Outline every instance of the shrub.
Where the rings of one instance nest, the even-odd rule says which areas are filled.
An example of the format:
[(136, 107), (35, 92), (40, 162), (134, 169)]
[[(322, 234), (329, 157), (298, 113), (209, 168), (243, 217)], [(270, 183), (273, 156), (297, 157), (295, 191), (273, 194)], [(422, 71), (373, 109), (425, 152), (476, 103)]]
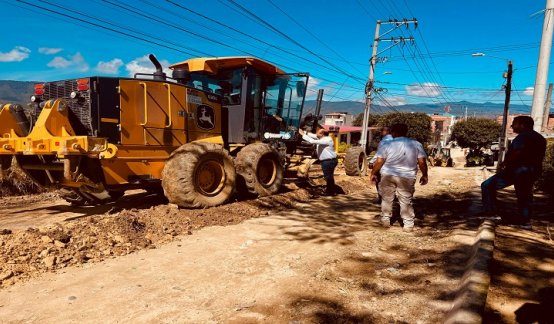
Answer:
[(543, 172), (537, 183), (537, 187), (541, 190), (550, 194), (554, 194), (554, 139), (549, 139), (546, 151), (545, 158), (543, 162)]
[(340, 142), (337, 149), (337, 153), (345, 153), (351, 146), (351, 145), (344, 142)]

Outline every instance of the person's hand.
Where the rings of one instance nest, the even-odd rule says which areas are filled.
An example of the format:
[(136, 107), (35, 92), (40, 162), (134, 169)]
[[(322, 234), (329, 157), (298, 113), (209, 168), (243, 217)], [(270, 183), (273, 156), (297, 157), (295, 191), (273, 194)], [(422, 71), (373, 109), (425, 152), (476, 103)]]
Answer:
[(305, 135), (305, 131), (301, 129), (298, 130), (298, 131), (301, 136), (304, 136)]
[(426, 185), (428, 182), (428, 176), (426, 175), (424, 176), (422, 176), (419, 181), (420, 184), (422, 185)]
[(374, 185), (375, 184), (378, 182), (378, 178), (377, 175), (372, 174), (371, 177), (371, 181)]

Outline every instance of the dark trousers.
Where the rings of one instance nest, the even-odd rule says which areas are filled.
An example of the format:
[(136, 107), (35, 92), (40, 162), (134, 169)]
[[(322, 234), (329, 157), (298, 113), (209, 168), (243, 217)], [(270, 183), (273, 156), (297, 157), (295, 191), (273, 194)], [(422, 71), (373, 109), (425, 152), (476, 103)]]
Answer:
[(497, 191), (513, 184), (516, 192), (518, 212), (519, 217), (516, 221), (524, 223), (529, 222), (532, 215), (533, 185), (537, 178), (537, 173), (533, 168), (525, 166), (521, 166), (514, 169), (502, 171), (484, 181), (481, 185), (483, 207), (485, 211), (496, 211), (496, 201)]
[(326, 181), (326, 194), (335, 194), (336, 192), (334, 177), (334, 171), (338, 163), (337, 159), (330, 159), (328, 160), (323, 160), (321, 161), (321, 165), (325, 181)]

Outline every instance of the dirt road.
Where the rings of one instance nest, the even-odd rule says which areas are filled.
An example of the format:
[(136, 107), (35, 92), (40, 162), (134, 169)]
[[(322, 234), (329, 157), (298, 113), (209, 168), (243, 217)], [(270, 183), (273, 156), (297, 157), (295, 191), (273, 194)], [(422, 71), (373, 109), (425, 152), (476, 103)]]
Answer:
[[(238, 202), (203, 210), (180, 210), (158, 198), (139, 192), (130, 193), (117, 203), (91, 208), (71, 208), (54, 194), (3, 198), (0, 202), (0, 322), (63, 322), (139, 322), (310, 323), (314, 322), (429, 323), (440, 322), (454, 297), (479, 220), (468, 218), (479, 206), (479, 184), (484, 175), (479, 168), (465, 169), (458, 163), (456, 168), (431, 168), (429, 186), (417, 186), (415, 204), (418, 220), (414, 234), (403, 233), (397, 223), (390, 231), (378, 226), (375, 190), (369, 184), (368, 178), (337, 177), (346, 194), (333, 198), (319, 197), (317, 188), (290, 183), (285, 193), (265, 198)], [(552, 309), (543, 295), (552, 287), (551, 258), (543, 258), (553, 250), (548, 226), (552, 221), (552, 202), (546, 197), (539, 197), (533, 233), (500, 226), (486, 317), (492, 322), (513, 322), (518, 311), (526, 310), (525, 315), (537, 315), (536, 308)], [(513, 193), (502, 194), (508, 212), (514, 209)]]
[[(349, 194), (331, 198), (322, 198), (300, 189), (269, 199), (237, 203), (203, 211), (174, 210), (164, 205), (151, 207), (136, 205), (136, 209), (113, 211), (114, 206), (93, 213), (81, 211), (71, 217), (68, 207), (45, 207), (42, 201), (7, 208), (14, 216), (14, 208), (22, 208), (39, 216), (54, 210), (54, 218), (45, 217), (45, 224), (55, 219), (60, 223), (29, 231), (13, 222), (14, 234), (0, 236), (4, 250), (14, 252), (23, 244), (16, 239), (41, 242), (29, 250), (31, 267), (26, 270), (16, 261), (11, 270), (15, 276), (9, 279), (0, 294), (0, 317), (10, 322), (224, 322), (232, 323), (265, 322), (387, 322), (394, 321), (432, 323), (440, 321), (448, 309), (460, 277), (477, 223), (471, 224), (459, 217), (470, 208), (472, 196), (466, 192), (479, 178), (479, 171), (435, 168), (431, 170), (432, 185), (418, 188), (416, 207), (423, 219), (417, 221), (418, 230), (412, 234), (403, 233), (397, 223), (391, 230), (382, 229), (376, 221), (375, 191), (367, 183), (368, 179), (343, 179), (339, 181)], [(121, 231), (121, 218), (135, 225), (133, 234), (121, 241), (108, 240), (103, 244), (102, 230), (125, 234), (130, 231)], [(134, 236), (147, 236), (158, 225), (149, 218), (150, 213), (156, 217), (170, 217), (161, 235), (149, 235), (151, 243), (141, 246)], [(71, 236), (63, 245), (56, 243), (55, 233)], [(84, 246), (89, 257), (71, 262)], [(84, 236), (96, 236), (92, 245), (80, 244)], [(49, 254), (57, 261), (50, 268), (43, 264)], [(0, 219), (1, 228), (9, 225), (10, 217), (5, 214)], [(430, 202), (449, 198), (448, 208)], [(12, 262), (13, 253), (7, 253), (3, 261)], [(43, 259), (34, 255), (44, 253), (44, 245), (49, 246)], [(110, 243), (111, 254), (103, 252)], [(174, 230), (177, 236), (167, 234)], [(202, 221), (207, 226), (197, 226)]]

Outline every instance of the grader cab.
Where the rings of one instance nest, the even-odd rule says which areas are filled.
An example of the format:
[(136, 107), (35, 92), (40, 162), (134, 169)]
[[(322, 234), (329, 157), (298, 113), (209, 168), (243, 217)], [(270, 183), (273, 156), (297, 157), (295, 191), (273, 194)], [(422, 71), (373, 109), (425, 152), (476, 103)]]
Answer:
[(299, 140), (297, 136), (308, 78), (306, 73), (286, 74), (275, 66), (256, 58), (242, 57), (192, 59), (172, 66), (172, 78), (167, 77), (155, 57), (150, 55), (157, 72), (150, 75), (137, 75), (133, 78), (90, 77), (37, 84), (32, 98), (33, 110), (25, 112), (21, 106), (7, 104), (0, 107), (0, 162), (3, 169), (7, 168), (13, 157), (24, 171), (40, 185), (62, 187), (65, 199), (75, 205), (96, 204), (119, 198), (128, 189), (143, 189), (155, 192), (163, 192), (170, 202), (189, 208), (215, 206), (225, 202), (235, 193), (238, 179), (244, 184), (239, 187), (252, 194), (264, 196), (275, 193), (280, 189), (285, 168), (301, 168), (294, 158)]

